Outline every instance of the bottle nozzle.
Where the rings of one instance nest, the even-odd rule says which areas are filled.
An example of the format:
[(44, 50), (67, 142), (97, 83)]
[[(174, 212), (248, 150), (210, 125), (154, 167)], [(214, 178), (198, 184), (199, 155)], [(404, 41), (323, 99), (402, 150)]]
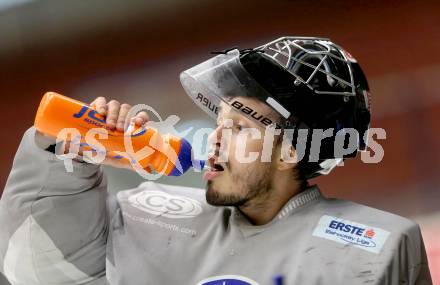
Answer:
[(193, 166), (194, 170), (199, 172), (204, 169), (205, 165), (205, 161), (203, 160), (195, 160), (194, 158), (193, 162)]

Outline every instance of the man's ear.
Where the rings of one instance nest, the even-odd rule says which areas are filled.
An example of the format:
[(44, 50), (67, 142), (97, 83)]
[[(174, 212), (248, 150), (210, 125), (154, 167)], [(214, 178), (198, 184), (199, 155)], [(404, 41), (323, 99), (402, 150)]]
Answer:
[(286, 150), (280, 149), (277, 153), (277, 169), (281, 171), (289, 170), (294, 168), (297, 164), (297, 156), (296, 151), (292, 145)]

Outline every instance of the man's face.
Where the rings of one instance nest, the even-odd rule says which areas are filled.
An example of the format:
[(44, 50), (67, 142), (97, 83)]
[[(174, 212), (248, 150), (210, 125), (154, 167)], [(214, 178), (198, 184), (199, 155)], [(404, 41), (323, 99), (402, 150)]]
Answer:
[[(211, 134), (209, 139), (213, 149), (213, 156), (210, 157), (209, 162), (214, 171), (208, 171), (205, 175), (207, 182), (207, 190), (206, 194), (207, 202), (213, 205), (241, 206), (254, 199), (261, 196), (270, 191), (273, 168), (273, 162), (261, 162), (261, 157), (265, 132), (264, 125), (240, 113), (241, 112), (224, 103), (221, 103), (216, 130)], [(269, 106), (255, 99), (239, 97), (232, 99), (239, 102), (257, 112), (257, 118), (261, 115), (275, 122), (277, 117)], [(258, 153), (258, 158), (252, 162), (248, 162), (242, 157), (248, 157), (251, 152)], [(260, 134), (259, 138), (253, 139), (248, 131), (252, 127), (254, 134), (257, 130)], [(274, 151), (272, 145), (269, 149), (271, 158)]]

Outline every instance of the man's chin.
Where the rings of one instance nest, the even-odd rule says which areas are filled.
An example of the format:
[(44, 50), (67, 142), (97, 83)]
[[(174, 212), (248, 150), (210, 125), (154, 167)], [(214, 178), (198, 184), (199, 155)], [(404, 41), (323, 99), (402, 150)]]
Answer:
[(214, 206), (239, 206), (245, 203), (246, 201), (244, 198), (239, 196), (235, 194), (224, 194), (219, 191), (218, 188), (213, 186), (213, 182), (209, 180), (206, 186), (206, 195), (205, 193), (207, 203)]

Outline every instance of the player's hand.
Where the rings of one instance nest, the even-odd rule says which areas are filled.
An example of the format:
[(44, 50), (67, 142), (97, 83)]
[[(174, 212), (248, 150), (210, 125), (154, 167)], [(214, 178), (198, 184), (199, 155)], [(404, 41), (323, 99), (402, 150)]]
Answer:
[(126, 103), (121, 103), (116, 100), (112, 100), (108, 101), (105, 97), (98, 97), (89, 105), (92, 107), (100, 114), (104, 116), (107, 124), (109, 125), (112, 130), (125, 131), (130, 123), (133, 123), (138, 126), (142, 126), (148, 122), (149, 118), (146, 112), (142, 111), (137, 114), (133, 117), (128, 117), (128, 114), (132, 106)]
[[(149, 121), (149, 117), (145, 111), (141, 111), (132, 117), (129, 116), (129, 112), (132, 106), (126, 103), (121, 103), (116, 100), (108, 100), (104, 97), (98, 97), (91, 102), (90, 106), (94, 108), (97, 112), (105, 117), (106, 124), (110, 127), (111, 130), (116, 130), (122, 132), (128, 131), (128, 126), (130, 125), (134, 126), (133, 130), (144, 125)], [(102, 164), (111, 166), (119, 168), (123, 168), (132, 169), (131, 165), (126, 161), (120, 159), (116, 159), (111, 156), (106, 156)]]

